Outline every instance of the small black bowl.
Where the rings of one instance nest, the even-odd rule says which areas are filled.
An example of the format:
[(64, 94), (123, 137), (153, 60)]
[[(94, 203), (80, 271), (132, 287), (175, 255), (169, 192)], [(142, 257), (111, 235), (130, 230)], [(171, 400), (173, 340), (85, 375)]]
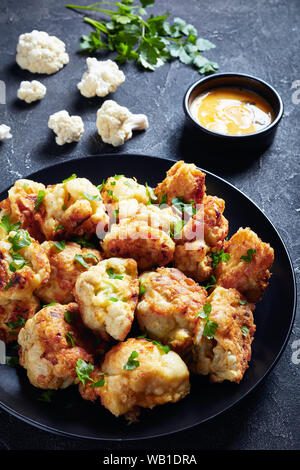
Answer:
[[(241, 151), (247, 153), (255, 151), (262, 151), (271, 145), (274, 139), (278, 126), (283, 114), (283, 103), (281, 98), (275, 89), (267, 83), (262, 80), (250, 75), (233, 73), (223, 73), (209, 76), (199, 80), (192, 85), (190, 87), (185, 94), (183, 102), (184, 110), (189, 122), (198, 129), (199, 136), (202, 140), (213, 148), (218, 150)], [(198, 95), (204, 92), (221, 87), (231, 87), (248, 90), (254, 92), (264, 98), (272, 108), (274, 119), (268, 126), (254, 133), (242, 135), (231, 135), (219, 133), (210, 130), (201, 125), (193, 116), (190, 109), (191, 104)]]

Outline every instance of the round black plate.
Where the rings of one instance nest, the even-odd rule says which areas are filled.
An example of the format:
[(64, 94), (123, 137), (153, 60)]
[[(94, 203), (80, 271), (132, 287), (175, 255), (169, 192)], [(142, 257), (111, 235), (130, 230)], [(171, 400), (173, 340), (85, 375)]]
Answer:
[[(289, 255), (276, 229), (258, 207), (244, 194), (222, 179), (206, 171), (207, 193), (225, 198), (226, 204), (225, 214), (230, 223), (230, 235), (240, 227), (250, 226), (264, 241), (270, 242), (275, 251), (275, 259), (270, 284), (262, 300), (257, 306), (255, 313), (256, 332), (252, 350), (252, 360), (243, 380), (239, 385), (228, 383), (210, 385), (206, 377), (193, 376), (190, 395), (178, 403), (159, 406), (151, 410), (143, 410), (140, 422), (128, 426), (122, 417), (116, 418), (97, 403), (93, 404), (82, 400), (76, 386), (55, 393), (51, 403), (46, 403), (39, 400), (41, 392), (30, 385), (25, 371), (20, 368), (15, 369), (4, 365), (0, 367), (0, 405), (7, 411), (26, 422), (46, 430), (74, 437), (80, 437), (99, 440), (133, 440), (160, 436), (186, 429), (212, 418), (235, 404), (249, 393), (266, 375), (276, 363), (284, 349), (290, 334), (295, 314), (296, 294), (294, 274)], [(104, 155), (72, 160), (42, 170), (29, 176), (31, 179), (48, 184), (54, 184), (74, 173), (81, 177), (87, 177), (95, 184), (101, 183), (102, 179), (115, 174), (123, 174), (136, 177), (139, 181), (154, 186), (164, 178), (165, 173), (174, 162), (166, 159), (126, 154), (124, 155)], [(7, 197), (3, 192), (0, 199)]]

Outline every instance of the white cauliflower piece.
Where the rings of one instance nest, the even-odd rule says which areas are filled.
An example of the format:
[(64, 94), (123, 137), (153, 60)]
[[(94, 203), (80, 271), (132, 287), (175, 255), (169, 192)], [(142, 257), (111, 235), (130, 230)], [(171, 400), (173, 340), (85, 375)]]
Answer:
[(12, 138), (12, 136), (10, 132), (11, 128), (8, 126), (4, 124), (1, 124), (0, 127), (0, 141), (4, 141), (3, 140)]
[(115, 91), (125, 80), (125, 76), (116, 63), (113, 60), (99, 61), (95, 58), (87, 58), (86, 62), (88, 69), (83, 75), (81, 80), (77, 86), (83, 96), (89, 98), (96, 96), (104, 97), (110, 93)]
[(31, 103), (38, 100), (43, 99), (46, 93), (46, 88), (41, 82), (34, 80), (32, 81), (22, 81), (19, 89), (17, 95), (19, 99), (23, 100), (27, 103)]
[(69, 57), (65, 49), (65, 43), (54, 36), (50, 36), (48, 33), (41, 31), (34, 30), (30, 33), (27, 33), (20, 35), (17, 47), (16, 63), (23, 69), (26, 69), (33, 73), (52, 74), (56, 72), (69, 62)]
[(70, 116), (66, 110), (62, 110), (53, 114), (49, 117), (48, 126), (51, 130), (52, 129), (57, 136), (55, 140), (58, 145), (62, 145), (73, 142), (78, 142), (83, 134), (84, 130), (84, 125), (82, 120), (80, 116)]
[(149, 127), (147, 116), (143, 114), (134, 114), (130, 112), (128, 108), (118, 105), (114, 100), (106, 100), (97, 113), (97, 119), (96, 123), (99, 134), (104, 142), (117, 146), (123, 145), (128, 140), (132, 137), (132, 130), (143, 130)]

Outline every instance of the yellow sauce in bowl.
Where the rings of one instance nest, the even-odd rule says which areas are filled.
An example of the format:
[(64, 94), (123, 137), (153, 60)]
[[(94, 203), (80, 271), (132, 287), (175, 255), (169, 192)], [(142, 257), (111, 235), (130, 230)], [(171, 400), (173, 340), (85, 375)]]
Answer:
[(210, 130), (218, 133), (232, 135), (241, 135), (254, 133), (268, 126), (274, 120), (272, 109), (268, 102), (255, 93), (248, 90), (228, 87), (229, 88), (216, 88), (199, 95), (192, 103), (190, 109), (193, 116), (201, 125)]

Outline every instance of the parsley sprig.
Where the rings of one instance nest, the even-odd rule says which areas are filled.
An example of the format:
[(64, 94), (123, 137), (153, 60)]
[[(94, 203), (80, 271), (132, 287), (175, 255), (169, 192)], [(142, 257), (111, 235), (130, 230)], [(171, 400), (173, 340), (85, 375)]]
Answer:
[(227, 262), (230, 258), (230, 254), (224, 252), (224, 249), (219, 250), (221, 251), (213, 252), (211, 253), (212, 259), (212, 268), (214, 268), (218, 266), (220, 262)]
[[(81, 10), (95, 11), (107, 16), (109, 20), (98, 21), (89, 17), (83, 17), (94, 29), (90, 34), (81, 36), (80, 50), (91, 53), (100, 50), (117, 52), (115, 60), (121, 63), (131, 60), (136, 62), (145, 69), (152, 71), (171, 60), (178, 60), (187, 65), (195, 67), (200, 74), (212, 73), (218, 69), (218, 64), (205, 58), (201, 53), (216, 47), (210, 41), (198, 37), (197, 29), (191, 24), (180, 18), (176, 17), (171, 24), (168, 20), (169, 13), (156, 16), (152, 15), (145, 17), (148, 13), (146, 9), (154, 4), (156, 0), (140, 0), (140, 5), (136, 4), (134, 0), (124, 0), (120, 1), (106, 1), (86, 6), (66, 4), (66, 8)], [(107, 9), (107, 4), (113, 9)]]
[(247, 251), (247, 255), (243, 255), (239, 258), (249, 264), (251, 263), (253, 256), (256, 252), (256, 249), (248, 249)]
[(203, 307), (203, 310), (198, 313), (198, 314), (201, 318), (206, 319), (206, 323), (204, 327), (203, 334), (203, 336), (209, 339), (210, 339), (214, 338), (218, 325), (216, 322), (210, 320), (209, 317), (212, 307), (210, 303), (205, 303)]
[(80, 357), (77, 361), (76, 366), (76, 373), (80, 381), (83, 385), (83, 389), (85, 389), (85, 385), (89, 380), (92, 384), (89, 386), (94, 387), (100, 387), (104, 386), (105, 380), (104, 382), (104, 377), (105, 373), (102, 373), (103, 379), (97, 382), (93, 380), (90, 376), (94, 369), (94, 368), (93, 364), (89, 363), (88, 363), (81, 358)]
[(130, 355), (126, 363), (123, 367), (124, 370), (133, 370), (139, 366), (140, 364), (138, 360), (135, 359), (138, 358), (138, 352), (134, 350)]

